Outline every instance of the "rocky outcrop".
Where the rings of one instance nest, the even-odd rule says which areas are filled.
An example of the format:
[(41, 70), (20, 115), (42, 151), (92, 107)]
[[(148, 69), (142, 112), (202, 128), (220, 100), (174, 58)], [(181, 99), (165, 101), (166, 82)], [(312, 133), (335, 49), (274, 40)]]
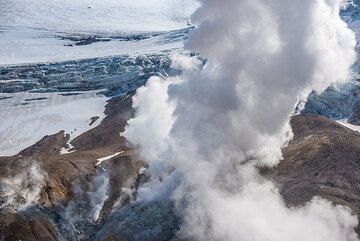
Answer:
[[(360, 134), (322, 116), (301, 115), (293, 117), (291, 123), (295, 137), (284, 151), (284, 158), (275, 169), (267, 170), (262, 170), (264, 175), (274, 180), (279, 186), (280, 191), (285, 200), (288, 205), (293, 206), (302, 205), (311, 200), (315, 195), (331, 201), (335, 204), (340, 204), (351, 208), (355, 214), (360, 215), (360, 188), (358, 184), (360, 181)], [(358, 227), (358, 232), (360, 235), (360, 230)]]

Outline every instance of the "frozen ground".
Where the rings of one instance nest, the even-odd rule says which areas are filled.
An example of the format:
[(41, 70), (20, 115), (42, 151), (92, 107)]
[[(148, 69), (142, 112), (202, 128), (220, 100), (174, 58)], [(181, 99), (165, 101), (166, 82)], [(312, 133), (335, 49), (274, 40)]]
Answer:
[[(34, 144), (45, 136), (57, 133), (62, 129), (73, 138), (99, 125), (104, 117), (104, 112), (107, 98), (94, 92), (88, 92), (77, 95), (64, 96), (57, 93), (36, 93), (20, 92), (13, 94), (0, 94), (0, 117), (1, 121), (0, 128), (0, 156), (14, 155), (25, 148)], [(96, 116), (100, 117), (90, 127), (91, 118)]]

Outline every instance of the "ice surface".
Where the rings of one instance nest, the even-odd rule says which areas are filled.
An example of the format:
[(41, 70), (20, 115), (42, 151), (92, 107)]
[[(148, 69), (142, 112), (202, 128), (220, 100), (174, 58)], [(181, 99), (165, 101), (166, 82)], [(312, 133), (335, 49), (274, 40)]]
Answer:
[(49, 30), (56, 32), (101, 32), (136, 31), (140, 32), (145, 31), (164, 31), (180, 29), (186, 27), (189, 20), (189, 17), (196, 7), (197, 3), (193, 0), (91, 0), (2, 0), (0, 3), (0, 26), (14, 28), (23, 28)]
[(360, 89), (360, 84), (356, 81), (351, 81), (342, 86), (334, 87), (336, 86), (331, 86), (322, 93), (312, 93), (309, 97), (304, 109), (302, 112), (306, 114), (323, 115), (329, 118), (338, 120), (343, 119), (347, 119), (351, 117), (354, 110), (360, 97), (359, 95)]
[[(112, 55), (154, 52), (183, 47), (182, 37), (174, 38), (174, 30), (179, 30), (189, 27), (189, 17), (198, 4), (195, 0), (91, 0), (1, 0), (0, 5), (0, 64), (11, 64), (60, 61), (107, 56)], [(81, 35), (100, 36), (101, 40), (92, 44), (76, 45), (69, 39)], [(148, 36), (146, 39), (140, 38), (131, 39), (125, 37), (133, 35)], [(157, 33), (152, 37), (148, 38), (153, 33)], [(124, 41), (124, 36), (128, 41)]]
[[(105, 36), (110, 41), (101, 41), (90, 44), (76, 46), (73, 41), (66, 39), (70, 35), (66, 34), (61, 35), (50, 31), (26, 29), (13, 29), (3, 28), (0, 32), (0, 65), (31, 63), (44, 62), (55, 62), (90, 58), (128, 54), (137, 55), (147, 53), (155, 53), (163, 51), (183, 48), (183, 39), (187, 36), (188, 29), (167, 32), (143, 39), (139, 40), (126, 40), (128, 41), (119, 40), (120, 37), (129, 35), (103, 33), (101, 36)], [(148, 36), (152, 33), (143, 33), (142, 36)]]

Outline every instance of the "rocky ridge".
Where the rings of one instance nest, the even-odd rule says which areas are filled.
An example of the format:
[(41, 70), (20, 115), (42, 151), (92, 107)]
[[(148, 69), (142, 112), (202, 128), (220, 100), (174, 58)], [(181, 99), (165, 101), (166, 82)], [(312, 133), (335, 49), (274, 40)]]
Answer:
[[(74, 147), (71, 153), (60, 155), (59, 151), (67, 144), (67, 138), (62, 131), (55, 135), (46, 137), (33, 146), (24, 150), (16, 156), (0, 158), (0, 167), (2, 180), (23, 172), (36, 160), (45, 175), (45, 185), (41, 188), (40, 197), (35, 203), (14, 212), (14, 207), (6, 206), (1, 208), (0, 233), (4, 240), (112, 240), (176, 240), (176, 232), (181, 221), (176, 215), (171, 201), (136, 202), (136, 191), (138, 186), (147, 181), (146, 163), (137, 156), (136, 151), (120, 134), (126, 125), (127, 120), (133, 116), (131, 95), (112, 98), (107, 105), (106, 112), (107, 116), (99, 126), (83, 134), (71, 142)], [(295, 136), (284, 152), (284, 159), (275, 169), (261, 169), (262, 175), (275, 181), (278, 185), (282, 195), (289, 206), (303, 205), (314, 197), (319, 196), (335, 203), (350, 207), (355, 214), (360, 214), (358, 180), (356, 173), (360, 171), (360, 134), (322, 116), (301, 115), (293, 117), (291, 123)], [(98, 166), (98, 159), (111, 155), (118, 154), (105, 160)], [(22, 203), (21, 199), (15, 201)]]

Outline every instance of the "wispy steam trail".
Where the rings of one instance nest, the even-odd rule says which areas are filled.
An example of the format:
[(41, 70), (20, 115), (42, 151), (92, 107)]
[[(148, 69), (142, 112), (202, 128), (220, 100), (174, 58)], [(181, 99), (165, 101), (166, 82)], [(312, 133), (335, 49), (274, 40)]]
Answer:
[(40, 193), (46, 181), (46, 174), (39, 165), (35, 162), (33, 162), (21, 172), (11, 177), (5, 178), (0, 180), (0, 208), (6, 208), (13, 209), (19, 211), (23, 210), (28, 207), (35, 204), (40, 198)]
[(152, 79), (146, 87), (140, 89), (135, 99), (137, 117), (130, 121), (124, 134), (132, 143), (141, 145), (142, 156), (150, 161), (150, 167), (154, 175), (168, 175), (169, 166), (177, 169), (161, 183), (146, 186), (143, 190), (143, 198), (155, 191), (164, 194), (169, 193), (178, 206), (184, 221), (179, 236), (196, 240), (285, 241), (293, 240), (312, 241), (343, 241), (358, 240), (354, 230), (358, 220), (346, 208), (333, 205), (326, 201), (316, 198), (304, 207), (287, 208), (274, 184), (260, 177), (255, 165), (276, 165), (282, 158), (281, 149), (291, 137), (289, 118), (297, 102), (312, 90), (321, 91), (330, 84), (348, 80), (350, 68), (355, 59), (355, 37), (339, 16), (340, 0), (222, 0), (202, 0), (202, 5), (192, 17), (197, 27), (186, 44), (187, 49), (198, 53), (208, 60), (203, 70), (192, 71), (185, 59), (175, 62), (187, 69), (181, 81)]

